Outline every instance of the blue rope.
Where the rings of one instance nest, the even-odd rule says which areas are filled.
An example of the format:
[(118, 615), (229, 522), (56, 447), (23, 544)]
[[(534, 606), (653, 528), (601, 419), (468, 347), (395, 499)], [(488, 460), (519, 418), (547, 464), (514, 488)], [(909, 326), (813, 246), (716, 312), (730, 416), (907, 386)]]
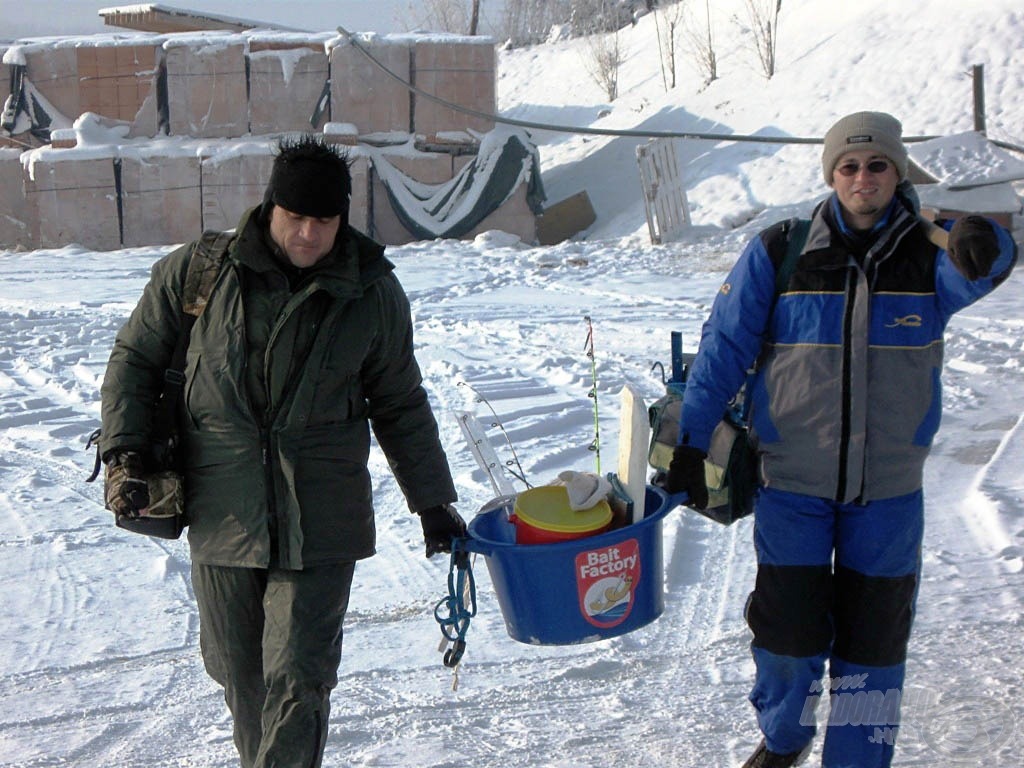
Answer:
[[(448, 595), (436, 604), (434, 614), (443, 635), (453, 646), (444, 653), (444, 665), (451, 668), (456, 667), (460, 662), (466, 647), (465, 637), (470, 625), (470, 621), (477, 613), (475, 580), (470, 562), (469, 552), (465, 547), (466, 539), (453, 538), (448, 579)], [(447, 616), (442, 615), (442, 608), (447, 608)], [(467, 594), (470, 605), (466, 605)]]

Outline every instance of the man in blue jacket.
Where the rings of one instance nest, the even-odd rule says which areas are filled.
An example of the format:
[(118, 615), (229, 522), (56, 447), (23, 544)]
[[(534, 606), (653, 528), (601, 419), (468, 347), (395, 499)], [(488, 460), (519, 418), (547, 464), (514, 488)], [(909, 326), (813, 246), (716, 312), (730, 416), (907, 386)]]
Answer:
[(992, 291), (1008, 276), (1018, 252), (1008, 232), (984, 216), (964, 216), (953, 223), (945, 249), (931, 242), (906, 175), (908, 162), (900, 121), (886, 113), (860, 112), (841, 118), (826, 134), (822, 159), (824, 179), (834, 192), (814, 210), (805, 244), (784, 285), (776, 284), (794, 222), (781, 222), (755, 236), (735, 265), (713, 304), (686, 387), (678, 442), (668, 474), (667, 489), (688, 492), (695, 507), (707, 506), (704, 460), (714, 428), (753, 365), (757, 369), (746, 395), (751, 398), (751, 433), (759, 459), (760, 485), (755, 510), (756, 585), (746, 608), (757, 675), (750, 695), (764, 738), (743, 768), (795, 766), (808, 752), (815, 732), (815, 708), (830, 679), (849, 681), (863, 702), (856, 718), (833, 711), (825, 735), (822, 764), (828, 768), (883, 768), (891, 763), (920, 566), (923, 525), (923, 465), (940, 422), (944, 330), (952, 315)]

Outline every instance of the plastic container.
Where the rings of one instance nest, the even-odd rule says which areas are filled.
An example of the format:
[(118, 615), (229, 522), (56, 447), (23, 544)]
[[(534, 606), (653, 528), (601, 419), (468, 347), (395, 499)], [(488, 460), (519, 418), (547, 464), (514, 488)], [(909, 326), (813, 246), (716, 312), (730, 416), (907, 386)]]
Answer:
[(516, 497), (501, 497), (484, 506), (468, 526), (467, 549), (484, 555), (508, 634), (519, 642), (543, 645), (564, 645), (591, 642), (633, 631), (654, 621), (664, 611), (662, 537), (662, 520), (675, 505), (661, 489), (647, 485), (644, 520), (630, 525), (583, 538), (540, 546), (518, 544), (515, 526), (509, 519)]
[(612, 512), (608, 502), (602, 499), (594, 506), (584, 510), (573, 510), (570, 506), (567, 489), (563, 486), (539, 486), (519, 493), (515, 498), (513, 513), (510, 517), (516, 532), (515, 540), (517, 544), (547, 544), (593, 536), (607, 530), (612, 523)]

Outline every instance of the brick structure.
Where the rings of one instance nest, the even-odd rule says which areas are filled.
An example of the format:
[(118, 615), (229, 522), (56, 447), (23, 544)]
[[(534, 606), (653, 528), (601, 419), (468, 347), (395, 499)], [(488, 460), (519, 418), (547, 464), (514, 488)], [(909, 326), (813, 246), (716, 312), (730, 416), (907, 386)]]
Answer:
[(244, 39), (239, 36), (212, 36), (204, 39), (189, 35), (181, 39), (171, 38), (164, 43), (167, 92), (168, 131), (170, 135), (207, 138), (218, 137), (239, 137), (248, 133), (248, 93)]
[[(421, 40), (415, 43), (413, 63), (414, 85), (422, 91), (449, 102), (489, 115), (493, 114), (496, 101), (495, 87), (495, 72), (496, 54), (494, 46), (487, 39), (456, 37), (439, 44), (435, 39)], [(413, 129), (417, 134), (429, 135), (458, 128), (485, 133), (493, 129), (495, 124), (492, 119), (460, 112), (417, 93), (413, 99)]]
[[(377, 66), (361, 51), (345, 39), (330, 47), (331, 86), (331, 121), (355, 124), (360, 134), (411, 131), (411, 101), (409, 91)], [(382, 38), (377, 36), (359, 41), (360, 45), (392, 72), (407, 82), (411, 80), (410, 42), (407, 38), (390, 36)]]
[(330, 116), (326, 110), (317, 119), (313, 118), (329, 77), (329, 63), (324, 43), (306, 39), (275, 36), (269, 39), (251, 38), (248, 45), (249, 79), (249, 132), (255, 135), (275, 133), (285, 131), (306, 131), (322, 129)]
[(116, 162), (119, 174), (122, 221), (121, 228), (121, 246), (132, 247), (187, 242), (195, 238), (202, 231), (200, 158), (193, 153), (162, 154), (125, 148)]
[(118, 201), (113, 160), (117, 148), (110, 147), (107, 151), (91, 149), (36, 150), (25, 183), (26, 203), (37, 212), (31, 223), (33, 228), (32, 247), (53, 248), (74, 244), (97, 250), (113, 250), (121, 247), (119, 226)]
[(0, 191), (3, 195), (3, 202), (0, 206), (0, 243), (5, 247), (28, 248), (33, 246), (38, 225), (27, 201), (24, 184), (24, 174), (21, 159), (22, 149), (0, 147)]
[(75, 48), (79, 81), (79, 113), (92, 112), (111, 118), (133, 122), (147, 98), (155, 97), (160, 48), (157, 43), (131, 44), (84, 46)]
[[(345, 145), (350, 159), (353, 187), (349, 222), (389, 245), (413, 240), (396, 215), (372, 158), (381, 156), (412, 181), (434, 186), (452, 180), (453, 170), (472, 160), (478, 144), (468, 131), (488, 132), (494, 125), (416, 95), (368, 58), (364, 49), (399, 78), (427, 92), (487, 115), (495, 110), (495, 52), (492, 40), (454, 36), (360, 35), (356, 43), (332, 33), (250, 31), (81, 37), (22, 45), (7, 59), (24, 64), (25, 83), (39, 94), (45, 114), (35, 133), (0, 137), (0, 247), (57, 247), (73, 243), (100, 250), (187, 242), (206, 229), (233, 229), (244, 210), (261, 202), (279, 137), (294, 133), (322, 133), (328, 142)], [(501, 210), (492, 213), (480, 227), (501, 226), (531, 242), (537, 230), (521, 187)], [(8, 96), (10, 64), (0, 71), (0, 98)]]

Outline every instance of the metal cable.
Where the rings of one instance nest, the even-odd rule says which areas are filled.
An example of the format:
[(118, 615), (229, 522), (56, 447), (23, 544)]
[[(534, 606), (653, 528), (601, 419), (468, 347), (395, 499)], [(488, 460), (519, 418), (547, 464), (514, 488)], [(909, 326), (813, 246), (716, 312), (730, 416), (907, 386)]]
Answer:
[[(793, 144), (823, 144), (824, 139), (815, 137), (778, 137), (700, 132), (661, 131), (628, 129), (611, 129), (553, 124), (521, 120), (484, 112), (451, 102), (425, 91), (404, 79), (380, 61), (351, 33), (339, 26), (337, 31), (347, 38), (351, 44), (387, 75), (411, 92), (456, 111), (475, 117), (518, 127), (574, 134), (645, 138), (678, 138), (723, 141)], [(903, 142), (917, 142), (937, 138), (937, 136), (913, 136), (903, 138)]]

